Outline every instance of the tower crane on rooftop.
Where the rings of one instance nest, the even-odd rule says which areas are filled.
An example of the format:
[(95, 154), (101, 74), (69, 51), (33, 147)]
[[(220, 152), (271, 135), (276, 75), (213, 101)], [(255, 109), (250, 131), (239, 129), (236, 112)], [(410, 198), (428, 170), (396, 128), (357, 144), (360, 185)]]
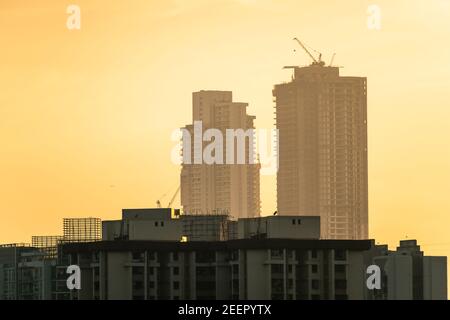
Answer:
[(180, 191), (181, 185), (177, 187), (177, 189), (169, 203), (167, 207), (170, 208), (171, 208), (173, 203), (175, 200), (175, 199)]
[(336, 53), (334, 53), (331, 59), (329, 66), (332, 67), (333, 65), (334, 60), (336, 55)]
[[(181, 187), (181, 185), (179, 185), (172, 197), (169, 203), (166, 208), (171, 208), (171, 207), (180, 191)], [(167, 193), (165, 194), (157, 200), (156, 204), (158, 209), (162, 207), (161, 201), (167, 194)]]
[(298, 38), (294, 38), (293, 40), (294, 40), (300, 45), (313, 61), (311, 65), (316, 66), (324, 66), (325, 64), (322, 60), (322, 53), (318, 52), (315, 50), (313, 50), (320, 54), (317, 60), (313, 55), (308, 49)]

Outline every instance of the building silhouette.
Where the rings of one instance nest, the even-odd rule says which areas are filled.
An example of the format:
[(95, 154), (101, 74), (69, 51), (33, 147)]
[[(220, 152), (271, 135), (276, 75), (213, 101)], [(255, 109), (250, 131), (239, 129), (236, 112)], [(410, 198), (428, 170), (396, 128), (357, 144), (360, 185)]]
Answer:
[(372, 258), (372, 262), (380, 267), (382, 274), (381, 290), (372, 290), (369, 299), (386, 300), (447, 300), (447, 257), (443, 256), (426, 256), (418, 244), (416, 240), (402, 240), (394, 252), (389, 250), (386, 245), (376, 246), (373, 250), (382, 250), (382, 253)]
[[(202, 215), (178, 215), (176, 209), (151, 209), (123, 210), (122, 219), (103, 223), (103, 242), (63, 244), (63, 252), (69, 264), (78, 264), (84, 276), (81, 290), (70, 292), (70, 299), (85, 300), (95, 299), (116, 300), (203, 300), (277, 300), (393, 300), (397, 299), (416, 300), (447, 300), (447, 257), (425, 256), (415, 240), (402, 241), (396, 251), (390, 251), (386, 245), (376, 245), (375, 240), (320, 240), (320, 216), (274, 216), (229, 220), (226, 216)], [(367, 287), (367, 267), (376, 264), (381, 268), (381, 288), (373, 291)]]
[[(376, 245), (374, 240), (320, 240), (320, 216), (273, 216), (232, 220), (228, 215), (186, 215), (174, 208), (155, 208), (150, 209), (123, 209), (121, 219), (102, 222), (101, 239), (96, 239), (98, 234), (97, 221), (90, 219), (84, 222), (77, 219), (70, 222), (65, 219), (64, 236), (58, 238), (54, 236), (34, 238), (36, 247), (25, 244), (0, 245), (0, 300), (178, 300), (224, 299), (243, 300), (312, 300), (316, 299), (333, 300), (349, 299), (354, 300), (447, 300), (447, 257), (425, 256), (415, 240), (402, 241), (394, 252), (385, 245)], [(75, 264), (81, 268), (81, 290), (68, 290), (66, 268)], [(371, 290), (366, 284), (368, 265), (380, 267), (380, 288)], [(56, 255), (49, 255), (47, 245), (56, 246)], [(67, 222), (74, 228), (66, 239)], [(85, 226), (91, 225), (90, 220), (95, 227), (85, 233)]]
[(67, 275), (66, 271), (68, 264), (68, 256), (61, 253), (63, 244), (87, 242), (93, 243), (102, 239), (102, 223), (100, 219), (96, 218), (63, 218), (63, 236), (32, 236), (32, 244), (10, 244), (0, 245), (0, 300), (63, 300), (70, 299), (70, 292), (67, 287)]
[(339, 75), (339, 68), (314, 63), (306, 67), (294, 67), (294, 75), (291, 82), (276, 85), (273, 91), (276, 102), (276, 125), (279, 130), (279, 171), (277, 177), (277, 203), (279, 215), (321, 215), (321, 236), (325, 239), (368, 239), (368, 185), (367, 150), (367, 89), (366, 78), (358, 77), (343, 77)]
[[(202, 91), (193, 93), (193, 124), (185, 127), (186, 131), (190, 133), (190, 141), (183, 136), (183, 158), (188, 161), (183, 162), (181, 174), (181, 202), (184, 212), (191, 214), (226, 214), (236, 218), (260, 216), (260, 165), (251, 159), (255, 156), (254, 135), (250, 130), (254, 129), (254, 117), (247, 114), (247, 103), (232, 102), (232, 92), (226, 91)], [(202, 157), (203, 152), (208, 145), (216, 140), (195, 142), (209, 129), (217, 129), (223, 137), (222, 157), (216, 152), (217, 159), (221, 158), (223, 162), (206, 163)], [(234, 139), (234, 150), (228, 149), (227, 129), (241, 130), (249, 134), (243, 143), (239, 145), (239, 139)], [(232, 163), (227, 162), (227, 157), (231, 151), (235, 152)], [(237, 158), (240, 151), (245, 157), (245, 163), (240, 163)]]

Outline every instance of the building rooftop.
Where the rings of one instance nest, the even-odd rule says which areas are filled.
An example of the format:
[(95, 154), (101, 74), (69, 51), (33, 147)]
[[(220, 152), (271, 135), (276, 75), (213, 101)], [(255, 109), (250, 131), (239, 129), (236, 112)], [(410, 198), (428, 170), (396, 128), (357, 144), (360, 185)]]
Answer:
[(294, 249), (344, 249), (357, 251), (370, 249), (371, 245), (371, 240), (321, 240), (299, 239), (237, 239), (239, 240), (217, 241), (212, 242), (198, 241), (187, 242), (171, 241), (126, 241), (122, 240), (112, 241), (103, 241), (91, 243), (69, 243), (63, 245), (63, 250), (65, 254), (84, 252), (107, 251), (138, 251), (145, 250), (168, 251), (207, 251), (216, 250), (259, 249), (277, 249), (281, 248)]

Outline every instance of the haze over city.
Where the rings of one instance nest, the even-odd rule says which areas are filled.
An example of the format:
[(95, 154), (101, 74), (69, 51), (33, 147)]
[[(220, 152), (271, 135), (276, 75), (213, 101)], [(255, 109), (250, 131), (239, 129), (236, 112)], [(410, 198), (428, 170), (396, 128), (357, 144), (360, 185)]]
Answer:
[[(397, 244), (399, 238), (418, 238), (428, 254), (449, 256), (450, 238), (448, 231), (450, 203), (446, 194), (450, 188), (449, 107), (450, 68), (449, 64), (450, 6), (447, 1), (377, 1), (382, 13), (381, 30), (367, 29), (367, 8), (370, 3), (365, 1), (347, 1), (343, 4), (324, 1), (302, 4), (298, 1), (152, 1), (138, 1), (107, 4), (100, 1), (76, 1), (82, 10), (81, 31), (68, 31), (65, 25), (67, 4), (46, 0), (31, 4), (15, 0), (0, 3), (0, 32), (5, 44), (1, 52), (0, 130), (2, 154), (0, 158), (0, 185), (1, 205), (0, 243), (27, 242), (31, 234), (57, 234), (63, 217), (95, 216), (104, 219), (115, 219), (125, 207), (154, 207), (157, 200), (167, 203), (179, 184), (180, 167), (169, 161), (174, 142), (170, 138), (172, 131), (191, 121), (192, 92), (204, 89), (233, 91), (234, 100), (249, 103), (248, 112), (256, 117), (256, 128), (274, 128), (272, 90), (275, 84), (291, 80), (291, 71), (281, 69), (287, 65), (308, 65), (310, 60), (291, 38), (297, 36), (322, 53), (327, 63), (336, 51), (335, 65), (344, 66), (340, 75), (368, 77), (369, 237), (383, 243)], [(262, 215), (269, 215), (276, 210), (276, 176), (261, 176)]]

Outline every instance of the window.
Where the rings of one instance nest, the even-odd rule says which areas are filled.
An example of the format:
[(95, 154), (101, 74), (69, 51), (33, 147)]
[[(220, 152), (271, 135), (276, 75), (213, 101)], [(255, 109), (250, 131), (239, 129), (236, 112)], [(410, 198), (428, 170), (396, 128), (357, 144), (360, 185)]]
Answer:
[(178, 290), (180, 286), (179, 282), (178, 281), (174, 281), (173, 284), (173, 288), (174, 290)]
[(207, 278), (214, 278), (215, 276), (215, 267), (196, 267), (196, 274), (197, 278), (202, 278), (200, 277)]
[(272, 273), (283, 273), (283, 265), (281, 264), (273, 264), (272, 263), (271, 268)]
[(144, 285), (143, 287), (143, 282), (141, 281), (135, 281), (133, 284), (133, 286), (134, 290), (138, 290), (143, 289)]
[(279, 259), (283, 258), (283, 250), (278, 250), (272, 249), (271, 252), (271, 258), (274, 259)]
[(288, 258), (293, 259), (294, 259), (295, 253), (295, 251), (293, 250), (287, 250), (287, 254)]
[(162, 221), (161, 223), (161, 227), (164, 227), (164, 222)]
[(135, 260), (139, 260), (143, 259), (144, 254), (139, 252), (133, 252), (132, 255), (132, 259)]
[(340, 290), (346, 290), (347, 288), (347, 284), (346, 280), (335, 280), (335, 289)]
[(301, 219), (298, 219), (297, 222), (298, 225), (301, 225)]
[(318, 290), (319, 288), (319, 280), (312, 280), (311, 282), (311, 286), (313, 290)]
[(235, 290), (239, 290), (239, 279), (234, 278), (232, 282), (232, 286), (233, 286)]
[(179, 252), (176, 252), (172, 253), (173, 262), (174, 261), (178, 261), (179, 258), (178, 253)]
[(236, 251), (232, 251), (231, 256), (231, 260), (238, 260), (239, 258), (239, 251), (235, 250)]
[(178, 267), (174, 267), (173, 270), (173, 275), (179, 275), (179, 268)]
[(273, 293), (283, 292), (284, 288), (283, 284), (283, 280), (281, 279), (272, 279), (271, 284), (272, 289), (271, 287)]
[(341, 261), (346, 260), (346, 251), (344, 250), (335, 250), (334, 254), (335, 258), (335, 260)]
[(318, 272), (318, 266), (317, 264), (313, 264), (312, 266), (311, 264), (311, 270), (313, 274), (317, 274)]
[[(215, 281), (200, 281), (196, 283), (197, 291), (215, 291), (216, 289), (216, 285)], [(211, 297), (212, 299), (210, 300), (214, 300), (216, 298)]]
[(132, 272), (134, 276), (143, 275), (144, 273), (144, 268), (142, 267), (133, 267), (132, 270)]
[(232, 265), (232, 272), (234, 276), (238, 276), (239, 274), (239, 265), (235, 264), (236, 265)]
[(155, 227), (158, 227), (158, 222), (156, 220), (154, 223)]
[(311, 258), (313, 259), (317, 259), (318, 253), (317, 255), (317, 250), (311, 250)]
[(335, 265), (335, 273), (345, 273), (346, 269), (346, 266), (345, 265), (337, 264), (339, 265)]
[(293, 226), (294, 225), (296, 224), (296, 220), (294, 218), (292, 221)]
[(208, 251), (204, 252), (197, 252), (196, 255), (196, 262), (199, 263), (211, 263), (215, 262), (215, 251)]

